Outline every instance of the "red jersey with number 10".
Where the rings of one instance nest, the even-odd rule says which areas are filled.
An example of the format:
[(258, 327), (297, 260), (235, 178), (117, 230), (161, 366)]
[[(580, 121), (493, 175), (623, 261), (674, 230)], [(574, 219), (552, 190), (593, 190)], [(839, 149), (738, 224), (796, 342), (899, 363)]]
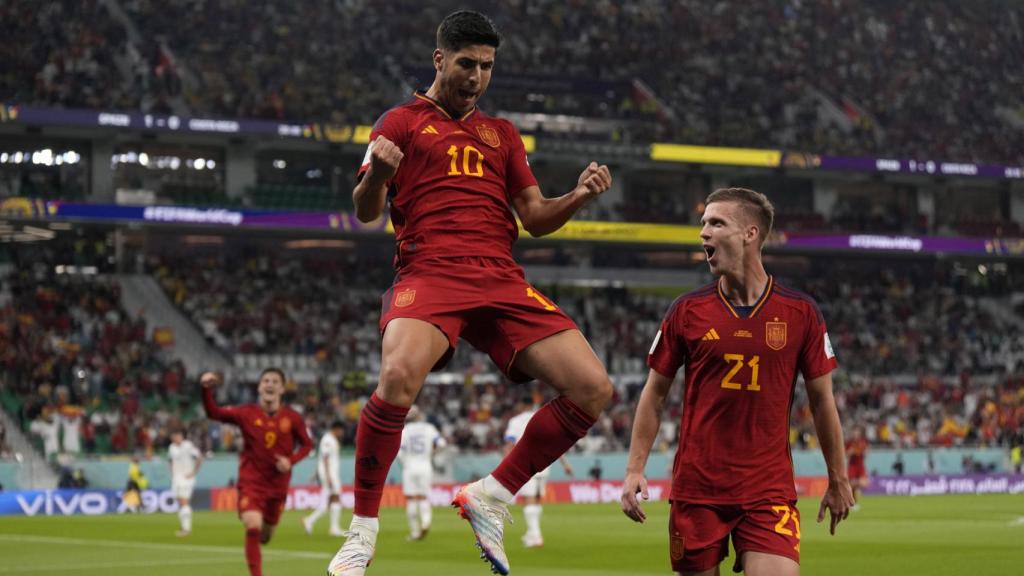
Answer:
[(777, 285), (770, 276), (764, 293), (745, 317), (727, 301), (717, 282), (679, 298), (667, 312), (648, 358), (648, 366), (669, 379), (685, 364), (684, 404), (670, 498), (693, 503), (741, 504), (773, 499), (796, 500), (789, 440), (790, 412), (798, 369), (806, 381), (825, 375), (837, 366), (820, 310), (808, 295)]
[(286, 497), (292, 471), (282, 473), (277, 468), (277, 457), (282, 456), (288, 458), (293, 465), (306, 457), (313, 447), (313, 442), (309, 436), (302, 415), (283, 405), (272, 415), (267, 413), (257, 403), (231, 407), (221, 407), (216, 404), (212, 389), (203, 387), (202, 394), (204, 408), (208, 418), (239, 426), (243, 437), (243, 448), (240, 454), (238, 488), (244, 491), (250, 490), (280, 497)]
[[(386, 112), (376, 123), (371, 134), (371, 142), (382, 135), (399, 147), (404, 156), (395, 175), (389, 183), (390, 216), (396, 233), (398, 265), (425, 256), (476, 256), (512, 259), (511, 247), (518, 236), (518, 227), (510, 206), (512, 198), (526, 188), (538, 184), (528, 164), (524, 145), (517, 129), (509, 121), (488, 116), (476, 108), (460, 118), (453, 118), (435, 101), (418, 91), (409, 101)], [(369, 168), (370, 152), (369, 148), (359, 173), (360, 177)]]

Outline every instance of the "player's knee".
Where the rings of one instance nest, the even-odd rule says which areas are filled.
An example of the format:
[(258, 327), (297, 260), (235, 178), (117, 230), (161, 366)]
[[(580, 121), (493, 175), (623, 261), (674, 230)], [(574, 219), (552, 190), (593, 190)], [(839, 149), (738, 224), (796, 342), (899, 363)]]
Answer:
[(569, 395), (579, 406), (595, 417), (605, 409), (613, 397), (613, 386), (606, 372), (603, 368), (593, 370), (579, 379), (579, 385), (574, 393)]
[(613, 386), (606, 372), (601, 369), (600, 374), (596, 374), (592, 377), (589, 389), (590, 389), (591, 405), (599, 412), (604, 410), (611, 401), (614, 393)]
[(381, 369), (380, 378), (380, 389), (385, 399), (392, 402), (407, 398), (410, 404), (414, 399), (420, 383), (416, 382), (415, 371), (407, 363), (400, 361), (392, 361), (384, 364)]

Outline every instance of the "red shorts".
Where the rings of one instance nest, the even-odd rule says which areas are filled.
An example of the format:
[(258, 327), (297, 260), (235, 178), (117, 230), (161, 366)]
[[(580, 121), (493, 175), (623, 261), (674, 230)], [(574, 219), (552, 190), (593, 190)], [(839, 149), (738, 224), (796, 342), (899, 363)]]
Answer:
[(287, 495), (273, 495), (266, 492), (240, 488), (239, 492), (238, 507), (239, 515), (244, 512), (251, 511), (260, 512), (262, 515), (263, 523), (268, 525), (275, 526), (277, 525), (284, 510), (286, 502)]
[(850, 464), (848, 467), (848, 477), (852, 480), (864, 481), (868, 477), (865, 465), (863, 464)]
[(767, 501), (744, 505), (720, 505), (700, 504), (672, 501), (669, 526), (671, 565), (676, 572), (698, 572), (712, 569), (730, 554), (728, 544), (731, 536), (737, 556), (733, 569), (734, 573), (743, 571), (740, 561), (744, 552), (760, 552), (787, 557), (799, 563), (800, 533), (799, 515), (795, 502)]
[(487, 353), (498, 367), (514, 381), (529, 381), (531, 376), (513, 370), (512, 365), (518, 353), (529, 345), (559, 332), (577, 328), (575, 323), (552, 302), (526, 282), (522, 269), (510, 260), (481, 257), (460, 257), (456, 258), (428, 258), (404, 265), (396, 276), (393, 286), (382, 296), (381, 333), (394, 318), (411, 318), (426, 321), (438, 327), (449, 340), (449, 350), (432, 369), (442, 369), (451, 358), (460, 336), (481, 351)]

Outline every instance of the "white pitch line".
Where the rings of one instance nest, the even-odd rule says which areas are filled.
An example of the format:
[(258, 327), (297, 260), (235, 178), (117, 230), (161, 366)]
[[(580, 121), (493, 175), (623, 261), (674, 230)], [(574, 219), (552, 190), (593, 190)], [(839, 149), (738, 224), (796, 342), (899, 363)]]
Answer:
[(1019, 526), (1024, 525), (1024, 516), (1022, 516), (1017, 518), (1009, 523), (1010, 526)]
[[(94, 547), (104, 547), (145, 549), (158, 550), (237, 554), (243, 547), (191, 545), (183, 544), (165, 544), (119, 540), (106, 540), (41, 536), (13, 534), (0, 534), (0, 541), (36, 543), (82, 545)], [(332, 554), (324, 552), (264, 549), (263, 554), (269, 556), (278, 556), (294, 558), (323, 559), (329, 559)]]
[(111, 562), (63, 564), (40, 565), (0, 568), (0, 574), (47, 572), (59, 571), (64, 572), (80, 572), (84, 569), (105, 569), (132, 568), (168, 566), (203, 565), (216, 564), (241, 563), (241, 559), (214, 559), (207, 558), (203, 559), (155, 561), (131, 561)]

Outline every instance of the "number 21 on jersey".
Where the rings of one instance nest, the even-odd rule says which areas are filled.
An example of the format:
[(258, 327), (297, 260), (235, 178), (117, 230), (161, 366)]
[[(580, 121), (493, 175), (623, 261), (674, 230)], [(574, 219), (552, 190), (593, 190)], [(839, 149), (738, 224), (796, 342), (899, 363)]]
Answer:
[[(726, 389), (741, 390), (745, 387), (747, 391), (759, 392), (761, 388), (758, 383), (759, 369), (759, 355), (753, 355), (748, 361), (747, 357), (741, 354), (727, 354), (724, 354), (724, 360), (732, 365), (728, 373), (722, 378), (721, 387)], [(750, 380), (746, 384), (732, 380), (745, 366), (750, 367)]]

